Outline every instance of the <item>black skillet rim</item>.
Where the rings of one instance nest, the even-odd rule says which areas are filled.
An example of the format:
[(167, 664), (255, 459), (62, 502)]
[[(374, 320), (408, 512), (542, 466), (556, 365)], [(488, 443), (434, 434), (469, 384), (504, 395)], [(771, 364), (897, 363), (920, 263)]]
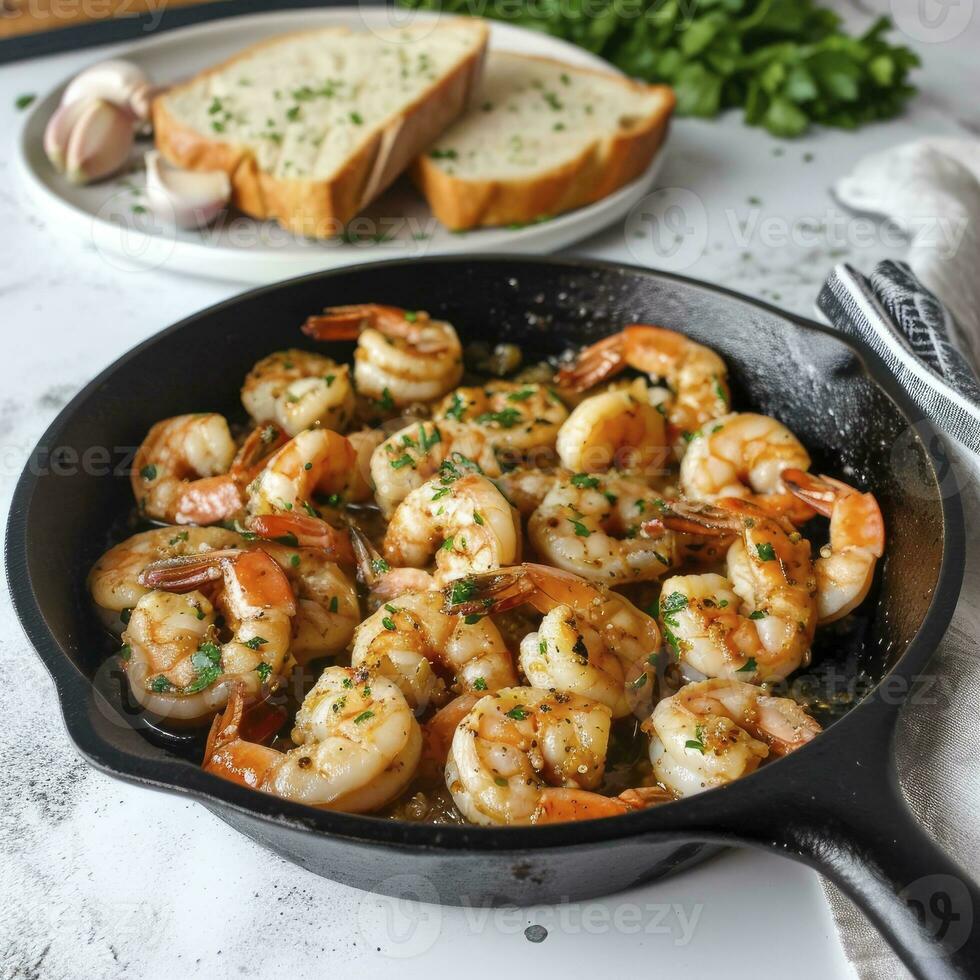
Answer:
[[(831, 735), (851, 740), (864, 729), (879, 730), (873, 712), (885, 704), (874, 696), (886, 677), (900, 676), (908, 679), (928, 661), (951, 621), (962, 582), (965, 562), (965, 540), (960, 490), (941, 494), (944, 539), (943, 558), (932, 602), (908, 648), (865, 698), (814, 743), (726, 788), (613, 819), (547, 826), (487, 828), (475, 826), (417, 824), (381, 818), (319, 810), (240, 787), (180, 760), (148, 760), (132, 756), (104, 742), (86, 717), (91, 683), (64, 654), (41, 614), (27, 570), (27, 529), (23, 518), (38, 478), (27, 463), (17, 482), (8, 517), (5, 551), (6, 570), (14, 607), (26, 635), (53, 678), (67, 733), (79, 753), (99, 771), (141, 786), (186, 795), (212, 808), (228, 808), (275, 825), (315, 832), (369, 846), (378, 844), (452, 854), (473, 851), (525, 851), (593, 843), (643, 835), (683, 837), (688, 823), (701, 829), (717, 824), (719, 837), (729, 836), (725, 814), (744, 814), (746, 797), (779, 785), (811, 794), (815, 786), (806, 762)], [(366, 263), (356, 268), (383, 272), (386, 268), (417, 264), (511, 263), (661, 279), (703, 289), (830, 336), (851, 348), (868, 374), (926, 441), (939, 435), (869, 348), (831, 328), (722, 287), (687, 277), (633, 265), (592, 259), (486, 253), (459, 257), (435, 257)], [(54, 442), (62, 426), (103, 381), (159, 339), (230, 306), (309, 280), (343, 276), (343, 268), (314, 273), (243, 292), (178, 321), (125, 352), (76, 394), (44, 432), (27, 461), (44, 445)], [(889, 708), (896, 714), (904, 695)]]

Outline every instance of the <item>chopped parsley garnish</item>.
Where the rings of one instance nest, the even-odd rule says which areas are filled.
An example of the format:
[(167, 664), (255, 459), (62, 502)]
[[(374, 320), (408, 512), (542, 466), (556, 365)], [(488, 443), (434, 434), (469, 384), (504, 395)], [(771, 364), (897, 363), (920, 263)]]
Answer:
[(524, 707), (520, 706), (516, 706), (505, 713), (507, 717), (517, 721), (523, 721), (528, 717), (528, 713)]
[(391, 631), (396, 631), (396, 625), (392, 618), (387, 616), (382, 618), (382, 624), (385, 629)]
[(154, 481), (157, 477), (157, 469), (155, 465), (150, 464), (141, 468), (140, 473), (141, 478), (147, 481)]
[(573, 518), (566, 518), (573, 526), (576, 536), (585, 537), (589, 537), (592, 532), (587, 528), (585, 524), (578, 520)]
[(469, 600), (472, 596), (476, 587), (474, 582), (471, 579), (463, 578), (453, 582), (450, 588), (449, 597), (450, 604), (455, 605), (463, 603)]
[(415, 468), (415, 462), (411, 456), (406, 453), (397, 459), (390, 461), (391, 468), (398, 470), (408, 466)]
[(445, 412), (446, 417), (453, 419), (456, 421), (462, 421), (468, 404), (461, 398), (458, 392), (453, 392), (452, 399), (450, 406)]
[(272, 668), (269, 664), (262, 662), (255, 667), (255, 671), (259, 674), (261, 682), (264, 684), (272, 673)]
[(378, 557), (371, 560), (370, 565), (372, 571), (376, 574), (384, 574), (390, 571), (390, 566), (384, 558)]
[(768, 542), (763, 542), (756, 545), (756, 549), (759, 559), (763, 561), (771, 561), (776, 559), (776, 555), (772, 544)]
[(339, 601), (337, 596), (332, 596), (329, 602), (328, 609), (330, 613), (337, 613), (339, 609)]
[(374, 716), (374, 712), (370, 710), (365, 710), (356, 716), (353, 720), (355, 724), (360, 724), (368, 720)]
[(483, 677), (479, 677), (475, 679), (473, 685), (473, 689), (479, 691), (486, 691), (488, 688), (486, 681)]
[(757, 661), (753, 658), (749, 658), (742, 667), (738, 668), (736, 672), (753, 672), (757, 670)]
[(298, 537), (293, 532), (287, 532), (274, 538), (275, 541), (284, 545), (291, 547), (299, 547)]
[(513, 402), (522, 402), (532, 397), (535, 393), (535, 389), (528, 387), (511, 393), (507, 395), (507, 400)]
[(500, 411), (483, 413), (476, 418), (476, 422), (482, 424), (496, 424), (505, 429), (510, 429), (523, 421), (524, 417), (520, 410), (508, 407)]
[(484, 518), (482, 516), (479, 512), (474, 511), (473, 516), (473, 520), (477, 525), (482, 526), (485, 524)]
[(479, 622), (484, 617), (480, 614), (469, 614), (464, 617), (464, 623), (467, 625), (474, 625)]
[(268, 642), (265, 638), (255, 635), (243, 644), (254, 651), (257, 651), (260, 647)]
[(695, 731), (696, 739), (685, 741), (685, 748), (693, 749), (704, 755), (705, 747), (703, 740), (703, 728), (701, 725), (697, 725)]
[(576, 473), (571, 478), (571, 484), (577, 488), (584, 489), (592, 489), (598, 487), (600, 482), (598, 478), (585, 473)]
[(391, 411), (395, 406), (395, 402), (388, 387), (384, 387), (382, 390), (382, 394), (381, 398), (376, 400), (376, 403), (380, 410), (385, 411)]
[(221, 649), (215, 643), (205, 641), (191, 657), (191, 663), (197, 672), (195, 679), (184, 688), (184, 692), (189, 694), (198, 692), (212, 685), (223, 672), (221, 661)]
[(766, 618), (767, 614), (764, 610), (756, 610), (749, 614), (748, 618), (751, 620), (760, 620)]

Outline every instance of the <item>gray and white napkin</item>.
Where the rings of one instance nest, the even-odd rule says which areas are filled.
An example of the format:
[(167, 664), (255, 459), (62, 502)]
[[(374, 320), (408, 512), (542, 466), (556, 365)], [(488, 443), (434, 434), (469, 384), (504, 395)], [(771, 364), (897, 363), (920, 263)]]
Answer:
[[(976, 374), (956, 341), (956, 325), (946, 308), (916, 277), (907, 264), (889, 261), (880, 264), (867, 278), (846, 265), (838, 267), (824, 285), (817, 302), (818, 309), (840, 332), (863, 339), (881, 356), (927, 416), (952, 437), (944, 451), (962, 491), (967, 539), (967, 568), (961, 596), (954, 618), (929, 667), (941, 681), (942, 696), (934, 707), (902, 712), (896, 739), (896, 763), (906, 799), (927, 831), (976, 878), (980, 880), (980, 765), (974, 748), (980, 744), (980, 513), (980, 397)], [(911, 976), (864, 917), (837, 888), (825, 880), (824, 884), (844, 951), (861, 980), (903, 980)]]

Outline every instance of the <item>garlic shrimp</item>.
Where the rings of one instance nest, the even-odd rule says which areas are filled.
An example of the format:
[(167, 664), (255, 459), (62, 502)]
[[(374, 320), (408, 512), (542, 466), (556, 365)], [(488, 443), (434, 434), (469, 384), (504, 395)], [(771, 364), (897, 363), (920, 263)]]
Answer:
[(556, 441), (556, 449), (562, 466), (574, 472), (603, 472), (612, 468), (635, 470), (656, 475), (666, 472), (669, 454), (664, 418), (651, 403), (644, 380), (638, 379), (630, 386), (589, 396), (577, 405), (559, 429)]
[(659, 326), (635, 324), (586, 348), (572, 365), (559, 372), (556, 380), (559, 385), (578, 391), (585, 390), (631, 367), (667, 384), (669, 394), (663, 405), (672, 430), (670, 441), (674, 442), (674, 436), (693, 433), (706, 423), (730, 411), (730, 394), (727, 382), (727, 368), (721, 357), (709, 348), (677, 332)]
[(131, 610), (150, 589), (140, 584), (139, 577), (146, 567), (159, 560), (187, 555), (195, 555), (228, 549), (247, 548), (249, 544), (245, 538), (235, 532), (215, 527), (173, 526), (156, 528), (135, 534), (115, 545), (99, 558), (88, 574), (87, 585), (99, 617), (106, 627), (118, 635), (122, 632)]
[[(291, 620), (296, 610), (292, 588), (278, 565), (263, 551), (226, 550), (166, 559), (149, 565), (139, 576), (140, 584), (150, 590), (137, 601), (122, 638), (124, 644), (123, 665), (133, 695), (144, 708), (161, 717), (184, 722), (207, 718), (226, 703), (231, 690), (241, 688), (250, 696), (256, 696), (265, 684), (273, 683), (292, 668), (289, 653)], [(223, 642), (218, 632), (216, 607), (201, 589), (216, 586), (220, 589), (220, 608), (233, 634)]]
[(412, 423), (386, 439), (371, 453), (370, 476), (375, 489), (375, 498), (383, 514), (389, 518), (396, 506), (411, 492), (441, 471), (449, 475), (473, 472), (493, 478), (501, 474), (500, 464), (485, 431), (476, 426), (445, 420)]
[(808, 664), (817, 618), (815, 595), (816, 585), (809, 544), (786, 519), (775, 518), (746, 501), (728, 499), (718, 506), (675, 502), (654, 522), (679, 532), (693, 530), (708, 535), (737, 535), (726, 555), (727, 576), (711, 574), (673, 576), (664, 582), (660, 603), (660, 618), (665, 640), (683, 666), (693, 668), (697, 676), (764, 681), (783, 679), (802, 665)]
[(321, 427), (343, 433), (354, 417), (355, 399), (348, 365), (340, 364), (322, 355), (298, 349), (287, 349), (270, 354), (257, 362), (246, 377), (241, 390), (241, 400), (246, 410), (256, 423), (275, 422), (291, 437), (308, 428)]
[(430, 481), (410, 493), (395, 509), (385, 534), (383, 549), (385, 560), (392, 566), (425, 567), (434, 555), (436, 565), (435, 580), (437, 587), (456, 578), (509, 565), (520, 559), (521, 533), (519, 515), (489, 479), (477, 474), (469, 474), (456, 479), (445, 477)]
[(726, 498), (737, 498), (749, 500), (774, 513), (787, 515), (795, 523), (801, 523), (813, 516), (813, 510), (802, 500), (792, 494), (781, 475), (788, 467), (806, 471), (810, 465), (809, 454), (794, 434), (775, 418), (754, 413), (732, 413), (716, 419), (694, 434), (680, 465), (680, 486), (685, 496), (697, 501), (713, 502)]
[(629, 790), (617, 797), (607, 797), (595, 792), (603, 777), (610, 730), (609, 708), (579, 696), (525, 687), (507, 688), (480, 699), (456, 725), (445, 767), (445, 782), (458, 808), (470, 822), (486, 826), (540, 824), (616, 816), (664, 801), (668, 797), (661, 790)]
[(247, 509), (250, 515), (261, 515), (298, 511), (311, 504), (318, 495), (335, 495), (341, 500), (349, 485), (357, 454), (352, 445), (344, 436), (327, 429), (309, 429), (300, 432), (274, 453), (248, 487)]
[(232, 781), (289, 800), (331, 810), (358, 813), (376, 812), (398, 796), (414, 776), (421, 756), (422, 736), (418, 723), (398, 687), (387, 678), (344, 667), (329, 667), (324, 671), (299, 708), (291, 735), (296, 747), (283, 753), (241, 737), (246, 704), (239, 691), (232, 697), (224, 714), (214, 720), (202, 766), (206, 771)]
[(328, 308), (322, 314), (308, 318), (303, 328), (304, 333), (318, 340), (356, 340), (354, 379), (359, 393), (371, 399), (384, 412), (421, 402), (431, 401), (444, 395), (458, 384), (463, 372), (462, 348), (456, 330), (448, 322), (430, 319), (429, 313), (376, 304), (362, 304)]
[(818, 735), (822, 728), (800, 705), (788, 698), (770, 696), (761, 688), (738, 680), (712, 679), (685, 685), (678, 693), (659, 702), (643, 728), (651, 735), (650, 755), (657, 780), (680, 797), (687, 796), (736, 780), (756, 770), (767, 759), (785, 755), (801, 747)]
[(477, 427), (484, 431), (492, 448), (515, 464), (525, 456), (554, 448), (559, 430), (569, 413), (561, 399), (550, 387), (535, 383), (522, 383), (496, 380), (480, 386), (458, 388), (445, 397), (432, 414), (435, 420), (449, 419)]
[(356, 628), (351, 654), (351, 666), (383, 674), (395, 682), (415, 710), (444, 702), (451, 691), (494, 691), (517, 683), (512, 657), (497, 628), (488, 617), (453, 615), (443, 612), (443, 595), (437, 591), (405, 593), (387, 602)]
[(656, 660), (661, 648), (661, 636), (656, 621), (619, 594), (567, 572), (546, 566), (528, 563), (464, 578), (444, 591), (447, 611), (465, 613), (503, 612), (526, 603), (545, 615), (537, 631), (528, 633), (521, 642), (519, 664), (532, 685), (585, 696), (607, 706), (615, 718), (624, 717), (653, 698), (656, 681)]
[(861, 492), (838, 480), (824, 476), (818, 477), (792, 468), (783, 472), (783, 478), (793, 493), (823, 516), (830, 518), (829, 543), (821, 548), (814, 563), (819, 624), (824, 625), (844, 617), (864, 601), (871, 587), (877, 561), (884, 554), (885, 540), (884, 522), (879, 505), (872, 494)]

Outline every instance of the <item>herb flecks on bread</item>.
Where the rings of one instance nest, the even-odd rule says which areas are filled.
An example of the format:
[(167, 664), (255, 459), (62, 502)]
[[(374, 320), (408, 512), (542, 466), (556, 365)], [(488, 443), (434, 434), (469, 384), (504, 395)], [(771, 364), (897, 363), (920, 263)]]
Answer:
[(344, 224), (391, 183), (413, 158), (461, 113), (481, 70), (488, 28), (476, 20), (457, 19), (403, 29), (367, 32), (332, 29), (287, 35), (249, 48), (229, 61), (169, 90), (154, 103), (154, 121), (158, 148), (173, 164), (194, 169), (224, 169), (231, 175), (235, 204), (257, 218), (273, 217), (297, 232), (323, 238), (339, 233)]
[(674, 102), (670, 88), (636, 83), (619, 76), (575, 67), (557, 61), (502, 52), (490, 53), (483, 79), (468, 113), (451, 126), (418, 160), (412, 172), (438, 219), (454, 231), (481, 225), (523, 224), (601, 199), (645, 171), (663, 139)]

